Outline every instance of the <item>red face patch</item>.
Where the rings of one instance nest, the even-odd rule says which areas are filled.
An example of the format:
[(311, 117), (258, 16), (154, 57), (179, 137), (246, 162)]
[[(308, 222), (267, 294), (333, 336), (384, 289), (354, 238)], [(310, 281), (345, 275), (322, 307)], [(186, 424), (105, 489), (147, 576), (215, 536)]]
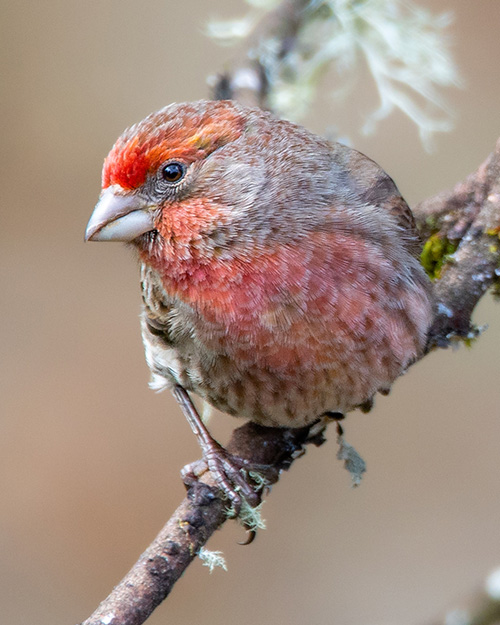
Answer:
[(171, 159), (178, 159), (188, 164), (206, 157), (213, 151), (240, 136), (243, 128), (243, 120), (240, 114), (225, 102), (219, 102), (218, 106), (202, 113), (191, 105), (179, 105), (171, 106), (149, 116), (135, 126), (125, 131), (115, 144), (104, 162), (102, 181), (103, 188), (116, 184), (126, 190), (136, 189), (143, 185), (148, 175), (156, 171), (161, 164)]

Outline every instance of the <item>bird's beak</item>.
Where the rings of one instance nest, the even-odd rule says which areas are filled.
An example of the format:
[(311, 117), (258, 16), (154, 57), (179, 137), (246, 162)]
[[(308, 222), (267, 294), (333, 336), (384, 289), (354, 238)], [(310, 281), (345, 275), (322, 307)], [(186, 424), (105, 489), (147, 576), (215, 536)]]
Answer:
[(118, 241), (129, 242), (141, 235), (154, 229), (154, 212), (144, 199), (132, 194), (117, 193), (116, 188), (108, 187), (103, 191), (86, 228), (85, 241)]

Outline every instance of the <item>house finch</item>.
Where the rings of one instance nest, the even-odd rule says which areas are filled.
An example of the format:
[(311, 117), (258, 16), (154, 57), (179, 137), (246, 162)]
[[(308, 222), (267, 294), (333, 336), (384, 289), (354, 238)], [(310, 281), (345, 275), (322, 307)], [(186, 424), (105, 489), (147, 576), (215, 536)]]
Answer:
[(370, 401), (377, 391), (386, 389), (424, 350), (432, 312), (429, 282), (418, 260), (419, 245), (412, 214), (391, 178), (369, 158), (341, 144), (327, 142), (299, 126), (232, 101), (203, 101), (169, 105), (123, 132), (104, 162), (101, 196), (86, 230), (86, 240), (130, 242), (137, 251), (142, 265), (142, 334), (154, 389), (172, 388), (199, 439), (209, 468), (236, 506), (239, 502), (238, 490), (250, 493), (233, 459), (211, 438), (191, 404), (188, 392), (194, 393), (225, 413), (248, 418), (264, 426), (299, 427), (310, 424), (326, 413), (344, 413)]

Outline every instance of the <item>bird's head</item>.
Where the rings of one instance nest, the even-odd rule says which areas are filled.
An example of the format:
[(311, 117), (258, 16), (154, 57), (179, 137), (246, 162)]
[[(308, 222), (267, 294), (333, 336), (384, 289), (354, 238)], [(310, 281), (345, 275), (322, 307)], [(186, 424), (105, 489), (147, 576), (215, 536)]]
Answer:
[(134, 244), (144, 261), (170, 275), (191, 271), (194, 266), (251, 263), (258, 256), (307, 237), (307, 233), (316, 229), (325, 230), (327, 222), (345, 221), (342, 210), (332, 211), (333, 205), (347, 206), (349, 187), (344, 165), (334, 162), (330, 145), (297, 125), (276, 118), (266, 112), (231, 101), (200, 101), (167, 106), (126, 130), (117, 141), (104, 162), (101, 195), (87, 226), (86, 241), (122, 241)]
[(251, 205), (260, 177), (258, 164), (234, 155), (241, 152), (238, 142), (248, 124), (248, 119), (244, 108), (231, 101), (200, 101), (186, 104), (174, 104), (148, 116), (142, 121), (126, 130), (117, 141), (104, 162), (101, 195), (87, 226), (85, 239), (95, 241), (120, 241), (131, 242), (144, 249), (161, 240), (177, 248), (177, 254), (182, 245), (196, 246), (202, 239), (220, 237), (238, 212), (238, 208)]

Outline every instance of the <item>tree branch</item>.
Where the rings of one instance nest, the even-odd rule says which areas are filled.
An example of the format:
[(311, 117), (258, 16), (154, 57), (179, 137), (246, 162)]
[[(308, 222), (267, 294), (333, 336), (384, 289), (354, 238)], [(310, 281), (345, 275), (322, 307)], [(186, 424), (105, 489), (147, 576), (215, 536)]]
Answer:
[(431, 342), (439, 346), (446, 346), (453, 337), (474, 338), (478, 330), (471, 325), (471, 315), (478, 301), (491, 286), (497, 287), (500, 283), (500, 139), (494, 151), (478, 169), (450, 191), (441, 193), (417, 205), (413, 211), (425, 240), (423, 260), (435, 279), (434, 290), (438, 305), (436, 318), (430, 333)]
[[(155, 539), (124, 578), (94, 612), (82, 625), (141, 625), (168, 595), (176, 582), (213, 533), (230, 517), (226, 500), (207, 472), (198, 482), (189, 488), (188, 494)], [(324, 441), (323, 432), (325, 424), (320, 422), (314, 426), (297, 429), (267, 428), (250, 422), (235, 430), (230, 441), (226, 447), (229, 452), (262, 468), (259, 472), (265, 480), (266, 488), (278, 481), (281, 470), (288, 469), (294, 460), (305, 452), (304, 446), (308, 444), (320, 445)]]
[[(297, 38), (299, 29), (304, 22), (307, 10), (310, 6), (310, 0), (284, 0), (276, 9), (267, 14), (248, 39), (245, 57), (238, 67), (232, 72), (227, 72), (220, 74), (214, 79), (212, 87), (212, 99), (235, 99), (246, 105), (259, 107), (265, 110), (270, 110), (269, 94), (274, 80), (275, 64), (285, 60), (292, 55), (298, 43)], [(268, 49), (262, 50), (261, 41), (273, 41), (273, 51), (271, 54)]]

